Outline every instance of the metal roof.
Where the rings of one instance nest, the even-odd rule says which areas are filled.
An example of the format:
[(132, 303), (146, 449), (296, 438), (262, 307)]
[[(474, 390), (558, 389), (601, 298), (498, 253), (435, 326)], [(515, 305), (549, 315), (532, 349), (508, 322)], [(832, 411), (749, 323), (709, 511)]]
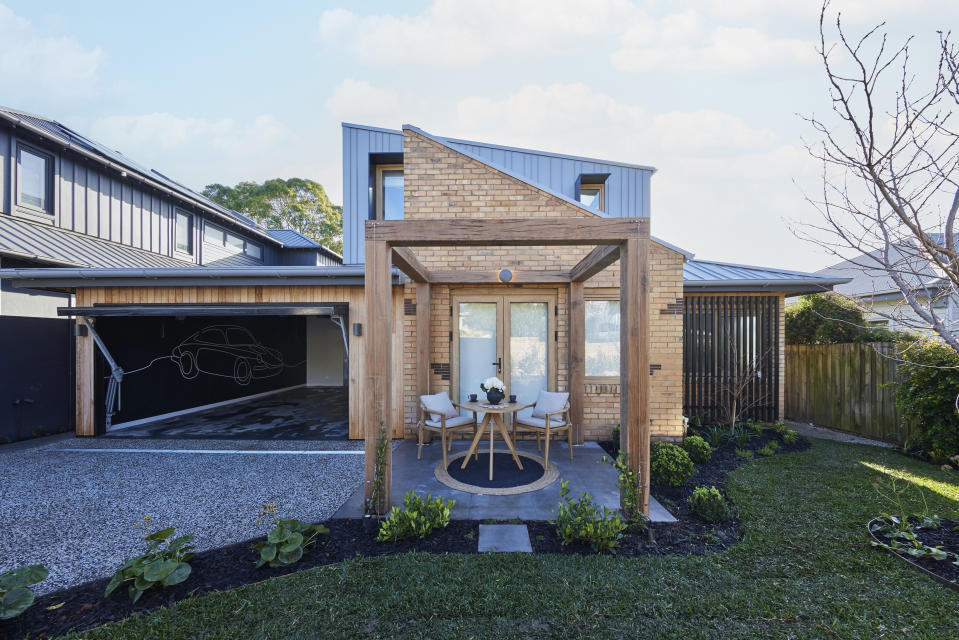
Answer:
[(146, 268), (179, 267), (193, 269), (198, 268), (192, 263), (91, 236), (54, 227), (50, 225), (26, 221), (7, 215), (0, 215), (0, 255), (59, 265), (78, 267), (121, 268), (133, 267)]
[(701, 260), (688, 260), (683, 267), (684, 290), (705, 290), (734, 292), (763, 291), (778, 291), (794, 293), (811, 293), (829, 290), (836, 285), (849, 282), (848, 278), (832, 277), (797, 271)]
[(318, 248), (322, 246), (296, 230), (290, 229), (267, 229), (266, 232), (272, 237), (282, 242), (285, 247), (294, 248)]
[(157, 184), (181, 197), (191, 201), (211, 212), (242, 226), (262, 237), (274, 241), (266, 232), (264, 228), (247, 216), (227, 208), (217, 203), (170, 178), (158, 171), (144, 167), (116, 150), (111, 149), (100, 143), (92, 140), (56, 121), (11, 108), (0, 106), (0, 117), (29, 129), (60, 144), (65, 145), (82, 154), (94, 156), (104, 163), (114, 163), (138, 174), (145, 179)]

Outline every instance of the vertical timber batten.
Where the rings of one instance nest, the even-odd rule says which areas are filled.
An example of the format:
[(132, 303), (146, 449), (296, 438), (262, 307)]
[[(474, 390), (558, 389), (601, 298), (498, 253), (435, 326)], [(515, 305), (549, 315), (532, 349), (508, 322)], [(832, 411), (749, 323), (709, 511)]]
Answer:
[(574, 427), (574, 443), (583, 445), (584, 439), (584, 431), (583, 426), (584, 416), (585, 372), (585, 316), (584, 285), (583, 281), (570, 282), (569, 298), (569, 386), (571, 413), (572, 420)]
[(75, 412), (76, 418), (75, 431), (77, 436), (96, 436), (95, 416), (95, 394), (94, 383), (95, 379), (94, 358), (94, 345), (92, 337), (78, 317), (75, 326), (76, 330), (76, 401)]
[[(365, 286), (367, 347), (363, 380), (367, 383), (361, 393), (361, 400), (364, 404), (365, 470), (365, 497), (370, 498), (376, 473), (376, 450), (381, 427), (386, 427), (387, 437), (391, 440), (393, 431), (391, 406), (392, 346), (393, 317), (392, 310), (392, 276), (391, 249), (386, 242), (369, 239), (371, 235), (375, 238), (375, 227), (366, 242), (366, 277)], [(382, 475), (381, 499), (377, 511), (384, 514), (390, 507), (392, 446), (388, 443)]]

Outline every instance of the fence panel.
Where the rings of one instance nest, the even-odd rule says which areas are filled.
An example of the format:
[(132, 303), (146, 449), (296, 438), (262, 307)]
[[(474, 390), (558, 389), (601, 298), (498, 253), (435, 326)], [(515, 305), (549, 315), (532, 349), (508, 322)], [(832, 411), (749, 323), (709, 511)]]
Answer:
[(786, 345), (785, 416), (790, 419), (837, 429), (880, 440), (901, 443), (908, 433), (906, 428), (900, 425), (900, 416), (895, 404), (895, 392), (891, 385), (896, 375), (896, 361), (892, 358), (894, 343), (868, 344)]

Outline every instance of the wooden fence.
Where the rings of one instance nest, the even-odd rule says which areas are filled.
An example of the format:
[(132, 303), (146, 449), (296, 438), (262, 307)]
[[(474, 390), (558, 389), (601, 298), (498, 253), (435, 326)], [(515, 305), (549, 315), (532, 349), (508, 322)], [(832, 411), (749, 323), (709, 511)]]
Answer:
[(867, 344), (797, 345), (786, 345), (785, 415), (788, 419), (833, 428), (884, 441), (901, 443), (907, 432), (900, 424), (900, 416), (895, 404), (895, 392), (892, 386), (896, 373), (896, 361), (891, 357), (895, 345), (891, 343)]

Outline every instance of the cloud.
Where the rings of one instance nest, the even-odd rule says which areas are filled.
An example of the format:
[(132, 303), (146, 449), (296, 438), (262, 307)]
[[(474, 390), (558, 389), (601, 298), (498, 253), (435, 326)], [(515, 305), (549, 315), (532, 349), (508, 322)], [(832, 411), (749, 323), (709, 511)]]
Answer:
[(813, 59), (813, 45), (803, 40), (775, 37), (750, 26), (728, 26), (708, 24), (701, 13), (691, 10), (656, 16), (625, 0), (598, 0), (587, 5), (571, 0), (493, 0), (484, 4), (459, 0), (435, 0), (417, 15), (358, 15), (344, 8), (328, 10), (319, 17), (319, 38), (328, 46), (348, 53), (363, 65), (385, 68), (411, 66), (443, 67), (475, 65), (493, 60), (516, 60), (553, 59), (611, 50), (611, 64), (624, 71), (710, 72), (748, 70), (785, 61), (806, 62)]
[(390, 127), (396, 127), (398, 123), (383, 120), (384, 118), (395, 117), (400, 111), (400, 97), (398, 91), (388, 88), (376, 87), (366, 81), (360, 81), (347, 77), (335, 87), (325, 103), (326, 110), (335, 118), (341, 121), (362, 122), (366, 124)]
[(73, 102), (79, 99), (91, 99), (99, 93), (99, 70), (105, 58), (103, 51), (98, 47), (89, 48), (82, 45), (75, 37), (51, 35), (33, 25), (30, 21), (18, 16), (7, 6), (0, 4), (0, 96), (7, 107), (26, 102), (41, 102), (45, 107), (54, 102)]

